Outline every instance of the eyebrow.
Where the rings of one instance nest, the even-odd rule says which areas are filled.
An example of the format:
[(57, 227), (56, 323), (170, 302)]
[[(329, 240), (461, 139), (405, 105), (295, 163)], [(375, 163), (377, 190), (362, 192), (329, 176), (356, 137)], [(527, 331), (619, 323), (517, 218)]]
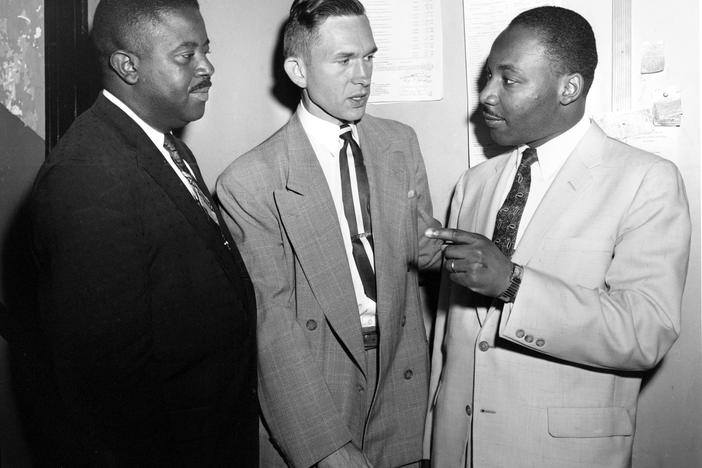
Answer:
[(519, 72), (520, 70), (512, 65), (506, 64), (503, 64), (499, 65), (495, 68), (501, 71), (506, 71)]
[[(348, 52), (340, 51), (335, 54), (335, 57), (340, 58), (348, 58), (356, 56), (357, 54), (353, 52)], [(377, 46), (370, 50), (370, 51), (363, 54), (361, 54), (361, 56), (365, 56), (374, 54), (378, 51), (378, 47)]]
[[(187, 41), (180, 44), (179, 44), (177, 48), (185, 47), (189, 47), (192, 48), (200, 46), (199, 42), (191, 41)], [(208, 39), (201, 45), (205, 46), (206, 46), (210, 44), (210, 40)]]

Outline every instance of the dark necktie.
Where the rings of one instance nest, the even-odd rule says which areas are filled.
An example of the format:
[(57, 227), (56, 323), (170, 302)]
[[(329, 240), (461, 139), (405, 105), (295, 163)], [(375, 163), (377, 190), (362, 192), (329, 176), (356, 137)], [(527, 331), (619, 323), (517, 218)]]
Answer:
[[(372, 228), (370, 214), (370, 201), (369, 186), (361, 149), (352, 137), (351, 127), (345, 123), (341, 128), (340, 137), (344, 142), (339, 154), (342, 194), (345, 215), (351, 235), (353, 257), (366, 294), (371, 300), (376, 301), (376, 289), (375, 274), (361, 239), (365, 237), (373, 250)], [(362, 220), (362, 225), (365, 232), (358, 233), (358, 226), (355, 212), (348, 161), (348, 150), (350, 146), (354, 162)]]
[(536, 149), (530, 148), (526, 148), (522, 154), (522, 158), (517, 170), (512, 186), (502, 206), (497, 214), (492, 240), (508, 258), (514, 253), (515, 242), (521, 218), (529, 194), (531, 179), (531, 165), (538, 159)]
[(219, 223), (212, 202), (205, 193), (205, 189), (202, 188), (188, 168), (183, 160), (176, 147), (176, 143), (174, 137), (169, 133), (164, 135), (165, 137), (163, 146), (169, 153), (172, 159), (193, 190), (193, 195), (195, 199), (204, 212), (219, 226)]

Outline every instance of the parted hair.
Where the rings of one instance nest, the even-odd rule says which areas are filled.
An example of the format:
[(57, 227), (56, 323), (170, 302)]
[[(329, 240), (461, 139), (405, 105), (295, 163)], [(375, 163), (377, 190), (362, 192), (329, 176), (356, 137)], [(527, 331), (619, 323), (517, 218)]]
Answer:
[(583, 16), (571, 10), (565, 8), (552, 6), (544, 6), (528, 10), (518, 15), (510, 22), (509, 27), (522, 26), (532, 29), (537, 32), (549, 58), (556, 71), (560, 73), (579, 73), (584, 77), (585, 81), (583, 92), (587, 94), (592, 83), (598, 60), (595, 37), (590, 24)]
[(120, 49), (138, 53), (144, 45), (144, 30), (151, 24), (157, 23), (163, 13), (184, 8), (192, 8), (199, 9), (198, 0), (101, 0), (95, 11), (91, 36), (101, 62), (104, 64), (113, 52)]
[(289, 17), (285, 25), (283, 47), (285, 58), (304, 55), (309, 51), (309, 45), (317, 38), (318, 28), (328, 17), (345, 16), (358, 16), (365, 15), (365, 9), (359, 0), (295, 0), (290, 9)]

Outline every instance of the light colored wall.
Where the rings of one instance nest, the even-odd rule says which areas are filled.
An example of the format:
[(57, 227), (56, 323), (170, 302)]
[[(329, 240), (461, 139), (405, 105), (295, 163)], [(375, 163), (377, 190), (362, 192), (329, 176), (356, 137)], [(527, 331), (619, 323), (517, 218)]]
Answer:
[[(634, 456), (634, 468), (702, 467), (702, 347), (700, 343), (700, 140), (700, 37), (699, 6), (697, 0), (669, 0), (665, 2), (654, 0), (634, 0), (632, 4), (632, 104), (645, 100), (646, 88), (675, 85), (681, 90), (684, 115), (680, 128), (666, 128), (663, 133), (664, 141), (662, 155), (675, 162), (683, 174), (689, 198), (693, 224), (693, 241), (687, 285), (683, 300), (682, 332), (678, 341), (670, 351), (657, 373), (644, 389), (640, 398)], [(643, 79), (639, 73), (639, 66), (643, 41), (664, 41), (666, 62), (665, 72)]]

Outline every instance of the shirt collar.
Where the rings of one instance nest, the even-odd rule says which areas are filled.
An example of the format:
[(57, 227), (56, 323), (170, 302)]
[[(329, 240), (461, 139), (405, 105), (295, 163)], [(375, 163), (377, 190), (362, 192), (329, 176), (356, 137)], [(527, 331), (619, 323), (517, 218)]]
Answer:
[[(300, 121), (308, 137), (321, 147), (336, 157), (342, 145), (340, 137), (340, 126), (320, 118), (309, 112), (301, 101), (298, 106), (297, 111)], [(358, 132), (355, 124), (349, 124), (351, 128), (354, 139), (358, 142)]]
[(102, 92), (104, 96), (124, 112), (140, 127), (159, 150), (163, 147), (165, 137), (163, 133), (149, 125), (142, 119), (130, 108), (122, 101), (107, 90), (103, 88)]
[[(536, 148), (537, 149), (538, 161), (535, 165), (541, 172), (542, 176), (546, 179), (553, 177), (558, 172), (590, 127), (590, 118), (583, 116), (575, 125), (559, 135)], [(514, 163), (518, 166), (521, 160), (522, 153), (527, 147), (527, 145), (522, 145), (517, 148), (518, 153)]]

